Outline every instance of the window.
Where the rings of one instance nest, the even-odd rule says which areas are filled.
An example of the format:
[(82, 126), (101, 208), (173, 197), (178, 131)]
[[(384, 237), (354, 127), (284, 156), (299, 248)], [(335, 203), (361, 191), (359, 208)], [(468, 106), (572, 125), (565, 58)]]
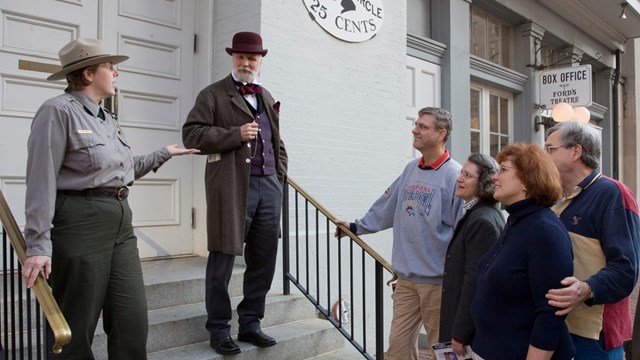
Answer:
[(474, 55), (506, 67), (511, 67), (512, 39), (512, 34), (513, 30), (510, 25), (503, 23), (480, 10), (472, 9), (470, 16), (470, 29), (471, 33), (470, 40), (470, 52)]
[(407, 33), (413, 35), (429, 38), (431, 37), (431, 23), (430, 19), (431, 13), (431, 0), (407, 0)]
[(500, 150), (510, 142), (512, 123), (512, 112), (513, 102), (511, 94), (494, 89), (477, 85), (474, 85), (471, 89), (470, 113), (471, 113), (470, 125), (471, 139), (470, 151), (486, 154), (495, 157)]

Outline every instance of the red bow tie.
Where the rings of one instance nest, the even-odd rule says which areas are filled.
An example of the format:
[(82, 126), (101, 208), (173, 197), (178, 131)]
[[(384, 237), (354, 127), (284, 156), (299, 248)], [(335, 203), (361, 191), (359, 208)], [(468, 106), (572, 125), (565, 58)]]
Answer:
[(239, 91), (242, 96), (246, 95), (261, 94), (262, 92), (262, 87), (259, 85), (251, 83), (244, 84), (240, 82), (234, 81), (235, 85), (237, 86)]

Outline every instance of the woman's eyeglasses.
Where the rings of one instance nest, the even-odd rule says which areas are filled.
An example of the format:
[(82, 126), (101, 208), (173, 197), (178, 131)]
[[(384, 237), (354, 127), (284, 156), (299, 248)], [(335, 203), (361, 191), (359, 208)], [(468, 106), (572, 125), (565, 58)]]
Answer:
[(466, 179), (472, 179), (477, 177), (477, 176), (467, 171), (463, 170), (461, 170), (459, 174), (459, 176), (461, 176)]
[(500, 165), (497, 172), (498, 175), (503, 174), (507, 172), (512, 169), (514, 168), (511, 166)]

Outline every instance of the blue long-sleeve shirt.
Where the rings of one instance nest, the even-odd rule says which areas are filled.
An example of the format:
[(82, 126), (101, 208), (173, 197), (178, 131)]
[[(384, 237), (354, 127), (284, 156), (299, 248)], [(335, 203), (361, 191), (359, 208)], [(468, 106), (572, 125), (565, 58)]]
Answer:
[(549, 289), (562, 287), (560, 281), (573, 273), (571, 241), (565, 228), (555, 214), (549, 208), (526, 199), (507, 206), (506, 209), (510, 215), (500, 238), (478, 262), (476, 295), (472, 307), (472, 314), (476, 327), (476, 333), (472, 347), (474, 351), (487, 360), (525, 359), (529, 345), (543, 350), (554, 351), (553, 359), (563, 360), (572, 358), (575, 352), (565, 321), (565, 317), (555, 315), (556, 308), (549, 305), (545, 296)]

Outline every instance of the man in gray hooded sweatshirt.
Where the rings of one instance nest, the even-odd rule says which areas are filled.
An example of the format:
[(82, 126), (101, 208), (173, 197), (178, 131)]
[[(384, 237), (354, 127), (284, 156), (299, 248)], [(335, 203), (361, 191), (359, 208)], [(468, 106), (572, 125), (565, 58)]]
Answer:
[[(350, 229), (354, 234), (369, 234), (393, 227), (393, 244), (392, 265), (399, 278), (393, 294), (393, 316), (389, 339), (389, 347), (385, 355), (386, 360), (418, 360), (417, 341), (421, 322), (426, 329), (429, 346), (437, 343), (439, 335), (440, 305), (445, 256), (456, 224), (463, 214), (463, 201), (455, 196), (456, 180), (462, 166), (451, 157), (445, 145), (452, 129), (452, 121), (450, 113), (444, 109), (428, 107), (420, 110), (413, 131), (413, 145), (423, 156), (408, 163), (403, 172), (371, 207), (365, 215), (353, 223), (337, 219), (338, 224)], [(335, 236), (344, 236), (343, 232), (338, 228)], [(430, 357), (436, 358), (431, 351)]]

